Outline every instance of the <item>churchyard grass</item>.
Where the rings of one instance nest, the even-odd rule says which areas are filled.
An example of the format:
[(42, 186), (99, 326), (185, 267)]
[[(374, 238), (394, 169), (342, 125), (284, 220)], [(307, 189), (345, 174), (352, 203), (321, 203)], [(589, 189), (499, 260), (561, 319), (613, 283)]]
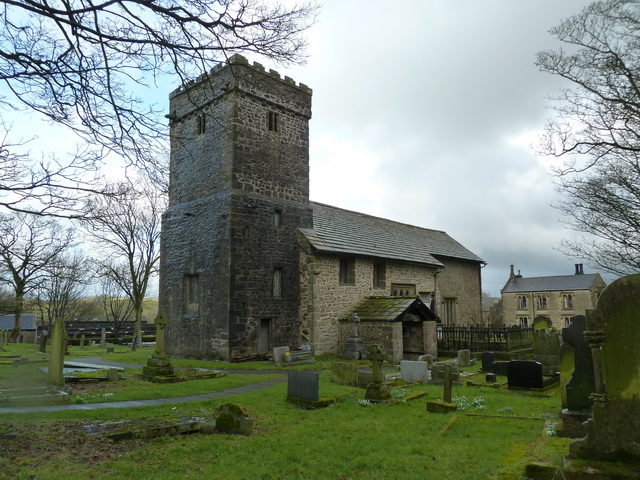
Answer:
[(246, 407), (255, 423), (251, 436), (211, 435), (196, 434), (117, 443), (103, 442), (112, 450), (113, 455), (85, 452), (78, 442), (60, 452), (54, 447), (13, 455), (0, 460), (0, 470), (14, 478), (47, 478), (84, 479), (90, 473), (92, 479), (132, 478), (183, 479), (217, 478), (234, 479), (308, 478), (321, 479), (414, 479), (523, 479), (524, 464), (531, 460), (551, 460), (557, 463), (567, 450), (568, 440), (546, 435), (545, 426), (557, 420), (560, 403), (558, 392), (537, 396), (487, 387), (453, 386), (453, 397), (467, 399), (466, 410), (448, 414), (427, 413), (425, 407), (426, 399), (441, 399), (443, 387), (432, 385), (394, 386), (408, 395), (424, 391), (426, 397), (388, 405), (359, 406), (364, 390), (331, 383), (329, 371), (320, 376), (320, 397), (339, 397), (338, 402), (320, 410), (302, 410), (286, 402), (286, 383), (243, 395), (223, 399), (113, 411), (109, 409), (0, 415), (0, 422), (24, 422), (43, 432), (60, 421), (89, 423), (119, 419), (210, 412), (223, 403), (236, 402)]

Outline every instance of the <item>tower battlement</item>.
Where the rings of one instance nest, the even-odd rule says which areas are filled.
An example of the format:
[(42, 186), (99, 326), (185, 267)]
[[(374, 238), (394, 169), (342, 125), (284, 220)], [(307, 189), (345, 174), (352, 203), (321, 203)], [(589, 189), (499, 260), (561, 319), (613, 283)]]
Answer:
[(235, 54), (229, 58), (227, 62), (220, 62), (207, 73), (205, 73), (181, 86), (176, 89), (169, 94), (170, 99), (190, 89), (199, 85), (205, 81), (210, 77), (218, 74), (225, 69), (241, 66), (256, 73), (267, 75), (284, 83), (299, 89), (307, 94), (312, 95), (312, 89), (303, 83), (299, 83), (287, 76), (282, 77), (278, 71), (271, 69), (267, 70), (263, 65), (257, 62), (250, 63), (245, 57), (239, 54)]

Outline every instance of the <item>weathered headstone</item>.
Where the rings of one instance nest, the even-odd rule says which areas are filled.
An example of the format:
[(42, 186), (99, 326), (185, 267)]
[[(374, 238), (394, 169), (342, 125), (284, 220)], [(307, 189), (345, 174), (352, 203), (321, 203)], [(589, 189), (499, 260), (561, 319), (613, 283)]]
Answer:
[(487, 372), (494, 373), (494, 367), (493, 365), (495, 360), (495, 356), (493, 352), (482, 352), (481, 357), (482, 366), (481, 368), (483, 372)]
[(557, 332), (549, 329), (541, 329), (533, 331), (533, 353), (535, 360), (541, 363), (543, 367), (543, 373), (546, 375), (553, 375), (559, 371), (560, 355), (560, 338)]
[(80, 348), (84, 349), (86, 340), (84, 333), (83, 335), (81, 335), (79, 344)]
[[(434, 364), (431, 370), (431, 380), (430, 380), (432, 384), (443, 384), (444, 380), (445, 370), (446, 364)], [(458, 367), (450, 364), (451, 368), (450, 376), (453, 382), (454, 380), (459, 386), (460, 382), (460, 373)]]
[(40, 337), (39, 348), (39, 352), (42, 353), (46, 353), (46, 347), (49, 334), (48, 330), (43, 330), (41, 335)]
[(217, 408), (214, 414), (216, 422), (216, 430), (224, 433), (233, 434), (241, 434), (248, 435), (252, 432), (253, 421), (249, 417), (249, 413), (245, 408), (238, 404), (224, 404)]
[(63, 320), (60, 318), (56, 318), (54, 324), (51, 345), (51, 351), (49, 355), (48, 372), (48, 384), (58, 386), (64, 386), (64, 381), (63, 368), (66, 343), (66, 334)]
[(472, 365), (471, 353), (469, 349), (465, 349), (463, 350), (459, 350), (457, 354), (457, 364), (461, 367), (466, 367)]
[(289, 346), (283, 346), (281, 347), (275, 347), (273, 350), (273, 360), (276, 365), (281, 365), (286, 362), (291, 362), (290, 350)]
[(382, 363), (389, 358), (382, 350), (380, 345), (375, 344), (367, 353), (368, 357), (371, 361), (373, 374), (373, 382), (367, 386), (367, 389), (365, 393), (365, 399), (373, 401), (383, 401), (388, 400), (391, 396), (387, 385), (383, 383), (384, 381), (384, 374), (382, 370)]
[(569, 325), (562, 330), (562, 339), (568, 346), (572, 347), (573, 367), (571, 376), (566, 385), (566, 407), (570, 410), (581, 410), (590, 409), (593, 404), (592, 396), (595, 391), (595, 386), (593, 364), (590, 345), (584, 335), (587, 326), (585, 316), (581, 315), (572, 317)]
[(101, 334), (100, 347), (105, 347), (106, 345), (106, 328), (103, 327), (101, 330)]
[(170, 378), (175, 376), (175, 372), (169, 357), (166, 353), (164, 336), (165, 332), (165, 328), (168, 323), (168, 319), (163, 311), (159, 311), (155, 319), (156, 329), (156, 341), (154, 353), (148, 360), (146, 365), (143, 368), (143, 375), (149, 377), (158, 381), (160, 377), (164, 377), (165, 381)]
[(358, 327), (361, 320), (357, 314), (353, 313), (348, 321), (351, 323), (351, 337), (346, 341), (343, 352), (343, 357), (347, 359), (362, 359), (366, 357), (365, 349), (363, 340), (358, 335)]
[(493, 372), (497, 375), (504, 376), (508, 376), (509, 363), (511, 363), (508, 361), (498, 361), (493, 363)]
[(421, 383), (427, 383), (429, 379), (429, 371), (427, 363), (423, 361), (406, 361), (404, 360), (400, 362), (401, 377), (403, 381), (410, 383), (420, 382)]
[(355, 364), (339, 362), (332, 363), (331, 377), (331, 381), (338, 384), (345, 385), (358, 386), (358, 366)]
[(443, 401), (448, 403), (452, 403), (452, 390), (453, 374), (451, 365), (444, 365), (444, 379), (443, 384), (444, 386)]
[(4, 351), (5, 350), (6, 340), (5, 333), (5, 329), (0, 329), (0, 351)]
[(288, 376), (288, 397), (311, 402), (319, 401), (319, 373), (302, 371), (291, 371)]
[(594, 364), (594, 377), (596, 392), (592, 419), (587, 422), (587, 436), (570, 444), (571, 455), (565, 459), (565, 478), (577, 478), (575, 471), (582, 472), (596, 468), (603, 473), (600, 478), (640, 478), (640, 399), (640, 330), (639, 326), (640, 304), (640, 275), (633, 275), (616, 280), (601, 293), (596, 310), (587, 320), (587, 330), (585, 334), (591, 345)]
[(433, 364), (434, 360), (432, 355), (430, 354), (427, 354), (419, 356), (418, 360), (421, 361), (426, 362), (428, 367), (431, 368)]

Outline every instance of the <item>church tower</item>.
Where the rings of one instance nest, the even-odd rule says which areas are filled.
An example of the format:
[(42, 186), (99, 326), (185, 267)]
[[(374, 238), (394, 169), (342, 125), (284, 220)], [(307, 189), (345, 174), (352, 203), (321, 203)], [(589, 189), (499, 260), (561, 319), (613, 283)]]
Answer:
[(312, 213), (309, 203), (309, 122), (311, 116), (311, 89), (273, 71), (266, 71), (258, 62), (250, 65), (244, 57), (235, 54), (225, 65), (219, 65), (208, 74), (174, 91), (170, 96), (170, 122), (171, 136), (169, 206), (163, 218), (160, 272), (160, 307), (170, 320), (166, 330), (168, 354), (228, 360), (236, 355), (268, 351), (275, 346), (300, 344), (299, 228), (312, 228)]

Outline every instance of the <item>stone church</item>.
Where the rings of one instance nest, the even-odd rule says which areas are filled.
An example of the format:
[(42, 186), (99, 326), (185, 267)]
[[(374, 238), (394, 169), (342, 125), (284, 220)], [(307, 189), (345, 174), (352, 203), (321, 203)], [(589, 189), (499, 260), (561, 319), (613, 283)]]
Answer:
[(171, 355), (229, 359), (237, 355), (266, 352), (276, 346), (311, 346), (315, 354), (341, 353), (350, 331), (348, 320), (352, 313), (358, 313), (365, 343), (380, 343), (397, 359), (426, 351), (427, 337), (422, 323), (437, 321), (452, 325), (473, 322), (481, 318), (481, 259), (444, 232), (421, 228), (309, 201), (309, 121), (311, 117), (312, 89), (237, 55), (212, 70), (207, 79), (200, 78), (171, 93), (169, 115), (171, 135), (169, 206), (163, 218), (160, 284), (160, 308), (168, 315), (167, 349)]

